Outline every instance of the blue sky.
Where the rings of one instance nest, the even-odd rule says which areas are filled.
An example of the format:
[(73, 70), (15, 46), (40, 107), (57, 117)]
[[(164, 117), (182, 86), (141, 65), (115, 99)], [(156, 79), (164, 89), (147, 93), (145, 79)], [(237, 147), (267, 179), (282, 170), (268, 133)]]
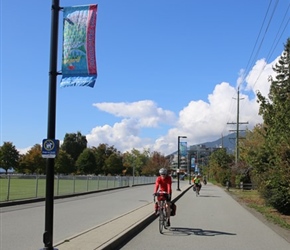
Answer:
[[(101, 143), (113, 145), (123, 153), (134, 148), (142, 150), (146, 148), (166, 155), (177, 150), (177, 139), (179, 135), (187, 136), (186, 140), (189, 145), (218, 139), (233, 129), (227, 122), (236, 122), (236, 108), (237, 86), (240, 86), (241, 95), (240, 110), (240, 122), (248, 122), (247, 128), (251, 129), (262, 120), (258, 113), (255, 93), (259, 90), (266, 96), (269, 89), (268, 76), (273, 75), (272, 66), (281, 54), (289, 34), (289, 0), (272, 1), (268, 0), (205, 0), (201, 1), (193, 0), (174, 1), (170, 0), (123, 0), (100, 0), (96, 2), (85, 0), (60, 0), (60, 7), (98, 3), (96, 38), (96, 50), (98, 77), (94, 88), (84, 87), (59, 88), (60, 76), (58, 77), (56, 123), (56, 139), (63, 140), (66, 133), (81, 133), (87, 136), (88, 146), (97, 146)], [(0, 2), (1, 40), (0, 66), (1, 98), (1, 120), (0, 143), (11, 141), (20, 152), (25, 152), (36, 143), (40, 144), (47, 136), (48, 101), (51, 7), (51, 0), (8, 1), (4, 0)], [(61, 70), (62, 20), (62, 11), (60, 13), (58, 70)]]

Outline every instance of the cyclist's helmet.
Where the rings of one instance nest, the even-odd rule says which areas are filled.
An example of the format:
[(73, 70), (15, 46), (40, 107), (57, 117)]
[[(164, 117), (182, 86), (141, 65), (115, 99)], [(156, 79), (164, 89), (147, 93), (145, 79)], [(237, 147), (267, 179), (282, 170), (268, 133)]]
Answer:
[(165, 168), (161, 168), (159, 171), (159, 174), (162, 175), (167, 175), (167, 170)]

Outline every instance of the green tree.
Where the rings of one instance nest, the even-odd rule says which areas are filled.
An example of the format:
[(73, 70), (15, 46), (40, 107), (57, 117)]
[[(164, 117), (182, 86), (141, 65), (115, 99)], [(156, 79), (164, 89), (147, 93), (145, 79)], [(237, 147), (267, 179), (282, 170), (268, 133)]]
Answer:
[(124, 173), (128, 175), (132, 175), (134, 169), (134, 175), (138, 176), (139, 175), (143, 174), (143, 167), (146, 166), (147, 163), (150, 158), (150, 151), (145, 149), (144, 149), (142, 153), (138, 150), (134, 148), (129, 152), (124, 153), (123, 158), (123, 164), (125, 168), (125, 169)]
[(65, 151), (63, 150), (59, 150), (59, 152), (55, 160), (55, 172), (61, 174), (71, 174), (75, 172), (76, 171), (74, 161), (72, 157)]
[(249, 175), (250, 179), (252, 183), (259, 184), (265, 177), (264, 175), (265, 171), (265, 167), (268, 163), (268, 158), (267, 151), (265, 151), (265, 129), (263, 124), (258, 124), (251, 130), (246, 131), (246, 135), (245, 139), (240, 141), (240, 161), (245, 163), (247, 169), (245, 170)]
[(8, 170), (14, 169), (12, 168), (17, 169), (19, 161), (20, 156), (19, 152), (11, 142), (4, 142), (2, 146), (0, 148), (0, 167), (4, 169), (6, 172), (6, 176), (8, 172)]
[(93, 150), (95, 154), (96, 158), (96, 163), (95, 174), (106, 173), (107, 173), (106, 165), (106, 161), (110, 156), (111, 155), (116, 153), (119, 154), (119, 153), (116, 148), (113, 147), (115, 146), (108, 146), (108, 144), (98, 144), (100, 145), (96, 148), (97, 147), (93, 147)]
[(75, 133), (68, 133), (66, 134), (62, 145), (61, 144), (61, 149), (65, 151), (69, 154), (70, 154), (74, 161), (75, 163), (79, 156), (83, 151), (83, 150), (87, 148), (87, 140), (85, 136), (84, 136), (79, 132)]
[(79, 174), (93, 174), (95, 173), (96, 163), (96, 158), (95, 154), (93, 150), (89, 148), (86, 148), (79, 156), (76, 162), (76, 166)]
[(105, 166), (103, 169), (105, 174), (118, 175), (122, 174), (124, 168), (123, 166), (122, 159), (122, 155), (118, 152), (116, 152), (112, 154), (105, 160)]
[(273, 69), (276, 74), (275, 78), (270, 76), (269, 80), (271, 84), (268, 98), (264, 97), (259, 91), (257, 94), (260, 105), (259, 113), (263, 116), (265, 131), (265, 147), (264, 149), (267, 159), (263, 165), (263, 170), (265, 170), (263, 176), (266, 176), (262, 182), (260, 187), (263, 195), (269, 203), (281, 212), (290, 214), (290, 135), (290, 65), (290, 38), (286, 42), (285, 49)]
[(231, 171), (233, 164), (233, 156), (227, 154), (226, 149), (222, 148), (218, 149), (211, 154), (210, 156), (209, 165), (210, 169), (209, 171), (211, 176), (218, 182), (224, 185), (226, 184), (226, 181), (230, 181), (231, 179)]
[(27, 173), (32, 174), (38, 173), (36, 174), (42, 174), (46, 172), (46, 159), (42, 158), (42, 149), (40, 144), (35, 144), (22, 158), (21, 156), (21, 160), (20, 164), (21, 170), (24, 170), (26, 174)]

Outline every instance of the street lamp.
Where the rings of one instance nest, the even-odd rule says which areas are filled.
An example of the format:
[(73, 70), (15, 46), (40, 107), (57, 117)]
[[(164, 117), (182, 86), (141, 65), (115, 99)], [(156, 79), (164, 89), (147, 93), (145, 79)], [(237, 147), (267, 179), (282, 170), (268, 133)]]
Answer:
[(179, 172), (180, 170), (180, 138), (188, 138), (185, 136), (178, 136), (178, 162), (177, 177), (177, 191), (181, 191), (179, 186), (180, 186)]
[(192, 157), (193, 154), (190, 154), (189, 152), (188, 165), (188, 177), (189, 185), (191, 185), (191, 171)]

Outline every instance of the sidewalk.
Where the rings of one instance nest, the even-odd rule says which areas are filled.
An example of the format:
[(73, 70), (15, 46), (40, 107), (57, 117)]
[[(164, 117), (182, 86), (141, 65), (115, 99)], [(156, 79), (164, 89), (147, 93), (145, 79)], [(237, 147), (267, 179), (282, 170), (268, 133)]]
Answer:
[[(153, 201), (150, 203), (135, 209), (125, 214), (119, 216), (113, 219), (81, 233), (63, 241), (55, 244), (55, 249), (62, 250), (86, 250), (105, 249), (103, 250), (115, 249), (127, 238), (135, 234), (151, 222), (156, 218), (154, 211)], [(173, 188), (172, 201), (176, 202), (191, 186), (187, 181), (180, 181), (180, 187), (181, 191), (177, 191), (177, 190)]]

